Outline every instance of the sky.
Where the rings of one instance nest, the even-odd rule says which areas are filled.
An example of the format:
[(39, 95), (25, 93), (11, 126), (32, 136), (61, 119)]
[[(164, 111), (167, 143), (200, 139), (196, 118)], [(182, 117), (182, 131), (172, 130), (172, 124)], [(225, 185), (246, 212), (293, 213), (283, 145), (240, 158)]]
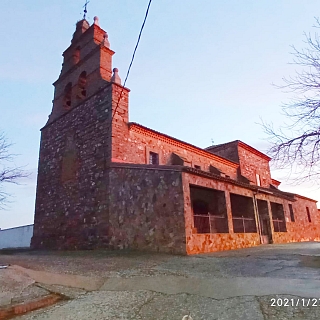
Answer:
[[(287, 120), (281, 115), (281, 105), (293, 97), (276, 88), (271, 84), (281, 84), (283, 78), (294, 74), (296, 66), (292, 65), (291, 44), (299, 48), (304, 48), (304, 32), (313, 32), (314, 18), (319, 16), (320, 1), (310, 0), (230, 0), (226, 1), (198, 0), (153, 0), (137, 53), (126, 86), (130, 89), (129, 114), (130, 120), (203, 148), (233, 140), (240, 140), (264, 152), (268, 149), (267, 137), (261, 125), (261, 119), (278, 127)], [(29, 178), (23, 179), (20, 185), (6, 185), (4, 190), (12, 195), (8, 208), (0, 212), (0, 225), (2, 229), (33, 223), (40, 131), (46, 122), (51, 110), (54, 91), (52, 84), (61, 73), (62, 53), (70, 44), (76, 22), (82, 18), (84, 0), (48, 0), (1, 0), (2, 16), (0, 63), (0, 129), (13, 144), (10, 151), (16, 155), (13, 165), (24, 166), (30, 173)], [(89, 0), (87, 19), (92, 24), (94, 16), (98, 16), (102, 28), (108, 32), (111, 49), (117, 53), (113, 57), (113, 67), (118, 67), (120, 77), (124, 80), (149, 0), (120, 0), (116, 1)], [(310, 185), (293, 185), (285, 179), (287, 173), (282, 170), (272, 170), (272, 177), (283, 182), (280, 189), (301, 194), (320, 201), (320, 188)]]

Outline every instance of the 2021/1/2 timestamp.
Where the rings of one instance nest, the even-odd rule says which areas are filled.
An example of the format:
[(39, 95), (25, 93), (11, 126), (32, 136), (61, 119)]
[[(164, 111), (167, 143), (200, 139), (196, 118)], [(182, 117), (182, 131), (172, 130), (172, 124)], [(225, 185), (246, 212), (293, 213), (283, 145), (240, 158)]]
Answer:
[(307, 307), (316, 307), (320, 306), (320, 298), (274, 298), (270, 299), (270, 306), (273, 307), (300, 307), (298, 306)]

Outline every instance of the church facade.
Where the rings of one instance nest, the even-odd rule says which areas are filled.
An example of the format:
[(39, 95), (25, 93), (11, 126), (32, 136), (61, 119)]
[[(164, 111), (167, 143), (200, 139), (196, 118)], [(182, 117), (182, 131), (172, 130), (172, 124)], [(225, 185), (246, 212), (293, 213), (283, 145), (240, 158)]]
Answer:
[(31, 246), (38, 249), (82, 249), (105, 248), (117, 249), (130, 248), (155, 251), (191, 254), (248, 247), (266, 243), (282, 243), (299, 241), (320, 240), (320, 219), (315, 200), (295, 194), (284, 192), (278, 189), (280, 182), (271, 177), (268, 156), (239, 140), (203, 149), (130, 121), (128, 117), (129, 89), (122, 87), (117, 68), (112, 69), (112, 57), (114, 53), (111, 49), (106, 32), (100, 28), (97, 17), (91, 26), (85, 19), (78, 22), (70, 45), (63, 54), (64, 60), (60, 76), (54, 84), (55, 90), (52, 111), (46, 124), (41, 130), (41, 135), (34, 228)]

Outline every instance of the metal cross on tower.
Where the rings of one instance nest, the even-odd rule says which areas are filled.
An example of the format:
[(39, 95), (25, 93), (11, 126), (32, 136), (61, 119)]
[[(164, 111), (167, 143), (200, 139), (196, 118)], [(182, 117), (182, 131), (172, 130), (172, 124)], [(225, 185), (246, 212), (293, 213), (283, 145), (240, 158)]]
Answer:
[(87, 11), (87, 6), (90, 1), (86, 0), (86, 1), (83, 7), (84, 8), (84, 12), (83, 19), (87, 18), (86, 17)]

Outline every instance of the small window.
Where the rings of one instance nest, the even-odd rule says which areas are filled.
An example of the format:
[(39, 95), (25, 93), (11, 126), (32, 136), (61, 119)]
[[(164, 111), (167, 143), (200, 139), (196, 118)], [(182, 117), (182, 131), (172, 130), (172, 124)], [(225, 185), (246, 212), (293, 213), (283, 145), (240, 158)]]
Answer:
[(311, 218), (310, 214), (309, 207), (306, 207), (307, 212), (308, 222), (311, 222)]
[(194, 165), (194, 168), (197, 169), (201, 170), (201, 166), (197, 165)]
[(149, 157), (149, 164), (158, 165), (159, 165), (159, 154), (154, 152), (150, 152)]
[(256, 180), (257, 186), (261, 186), (260, 175), (258, 174), (256, 174)]
[(295, 222), (294, 214), (292, 204), (289, 204), (289, 208), (290, 214), (291, 222)]

